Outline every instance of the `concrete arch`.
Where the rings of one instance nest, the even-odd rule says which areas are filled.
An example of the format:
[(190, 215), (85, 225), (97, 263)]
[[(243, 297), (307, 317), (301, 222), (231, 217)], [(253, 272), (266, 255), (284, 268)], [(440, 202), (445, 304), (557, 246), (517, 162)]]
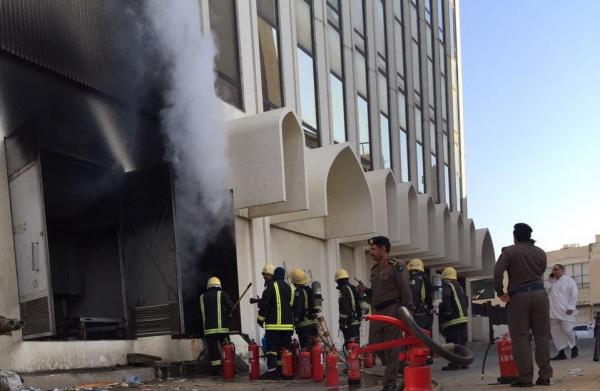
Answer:
[(398, 249), (392, 253), (393, 255), (404, 256), (415, 256), (424, 257), (436, 256), (434, 243), (436, 235), (436, 223), (435, 204), (431, 196), (427, 194), (417, 194), (417, 221), (416, 223), (417, 233), (414, 243), (411, 236), (411, 249)]
[(303, 211), (279, 215), (271, 217), (271, 223), (286, 229), (323, 239), (332, 239), (374, 233), (374, 211), (371, 193), (361, 166), (356, 156), (348, 143), (326, 146), (306, 151), (306, 161), (309, 202), (309, 208)]
[(369, 234), (350, 237), (341, 239), (340, 243), (349, 243), (353, 242), (358, 245), (366, 245), (366, 240), (373, 235), (383, 235), (389, 237), (392, 242), (396, 241), (400, 234), (398, 207), (398, 198), (397, 183), (393, 172), (389, 169), (383, 169), (365, 173), (365, 177), (370, 190), (373, 202), (374, 212), (374, 234)]
[(228, 121), (228, 135), (231, 177), (230, 182), (233, 192), (235, 209), (248, 208), (248, 217), (260, 217), (308, 209), (308, 196), (305, 163), (304, 135), (297, 117), (291, 109), (283, 108)]
[(478, 262), (476, 255), (476, 234), (475, 225), (472, 219), (466, 219), (464, 227), (463, 246), (464, 254), (463, 258), (460, 263), (456, 268), (459, 273), (481, 270), (480, 259)]
[(449, 265), (453, 263), (452, 252), (451, 232), (452, 230), (450, 212), (446, 204), (435, 204), (435, 212), (436, 222), (434, 227), (435, 231), (434, 237), (430, 239), (431, 246), (430, 253), (422, 257), (427, 265), (430, 266), (442, 264)]
[(408, 183), (399, 183), (397, 185), (398, 203), (398, 238), (392, 238), (392, 254), (396, 256), (399, 251), (408, 250), (414, 250), (418, 248), (417, 240), (419, 232), (418, 229), (418, 206), (417, 193), (412, 184)]
[(492, 276), (496, 260), (495, 251), (490, 233), (487, 228), (482, 228), (475, 231), (476, 236), (475, 255), (481, 262), (481, 268), (478, 270), (462, 273), (465, 277), (469, 277)]

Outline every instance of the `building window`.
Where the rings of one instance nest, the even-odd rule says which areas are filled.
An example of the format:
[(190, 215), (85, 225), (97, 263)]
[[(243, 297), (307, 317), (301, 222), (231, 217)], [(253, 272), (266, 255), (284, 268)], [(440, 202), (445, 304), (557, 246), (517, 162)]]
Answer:
[(385, 168), (390, 168), (392, 163), (391, 160), (391, 149), (389, 129), (389, 122), (388, 118), (384, 113), (380, 113), (380, 121), (381, 143), (383, 166)]
[(261, 77), (263, 100), (263, 110), (266, 111), (284, 106), (283, 105), (283, 96), (281, 74), (281, 69), (279, 43), (279, 32), (278, 4), (277, 0), (257, 0), (258, 28), (261, 72)]
[(437, 0), (438, 14), (438, 33), (440, 41), (444, 42), (444, 17), (445, 13), (444, 8), (444, 0)]
[(236, 2), (233, 0), (209, 0), (210, 26), (214, 35), (218, 50), (215, 61), (215, 70), (216, 74), (215, 83), (215, 88), (220, 98), (238, 108), (243, 110), (242, 89), (240, 74), (240, 69), (236, 9)]
[(341, 5), (339, 0), (327, 0), (327, 45), (330, 62), (330, 73), (329, 77), (330, 83), (330, 106), (332, 121), (333, 143), (341, 143), (347, 141), (345, 110), (345, 90), (344, 77), (342, 32), (341, 17)]
[(462, 194), (461, 187), (461, 177), (460, 173), (456, 173), (456, 181), (455, 185), (456, 195), (456, 209), (457, 211), (461, 211)]
[(371, 144), (369, 113), (369, 100), (367, 74), (367, 65), (366, 61), (367, 55), (367, 48), (365, 34), (364, 0), (355, 0), (351, 2), (352, 6), (352, 16), (354, 47), (354, 58), (355, 82), (357, 94), (357, 117), (359, 134), (360, 154), (361, 164), (366, 172), (372, 170)]
[(406, 130), (400, 130), (400, 147), (401, 179), (400, 177), (401, 182), (407, 182), (410, 180), (409, 159), (409, 155), (408, 136)]
[(368, 171), (372, 169), (371, 160), (370, 145), (369, 122), (369, 112), (367, 100), (361, 96), (357, 94), (357, 105), (358, 127), (359, 132), (360, 156), (361, 163), (365, 171)]
[(438, 203), (440, 202), (439, 187), (439, 177), (437, 167), (437, 137), (436, 124), (434, 119), (432, 117), (429, 122), (430, 139), (431, 161), (432, 189), (429, 189), (432, 194), (434, 201)]
[(589, 288), (590, 283), (589, 282), (589, 262), (582, 262), (584, 263), (579, 263), (564, 265), (566, 274), (574, 279), (579, 289)]
[(298, 50), (297, 48), (300, 101), (300, 109), (303, 126), (306, 138), (306, 145), (311, 148), (319, 147), (320, 143), (320, 137), (318, 123), (317, 83), (313, 43), (313, 17), (312, 0), (295, 0), (297, 38)]
[(417, 142), (416, 146), (417, 158), (417, 189), (419, 193), (425, 193), (425, 186), (424, 163), (424, 151), (422, 143)]
[(450, 206), (450, 172), (448, 164), (444, 164), (444, 170), (445, 190), (445, 201), (448, 206)]

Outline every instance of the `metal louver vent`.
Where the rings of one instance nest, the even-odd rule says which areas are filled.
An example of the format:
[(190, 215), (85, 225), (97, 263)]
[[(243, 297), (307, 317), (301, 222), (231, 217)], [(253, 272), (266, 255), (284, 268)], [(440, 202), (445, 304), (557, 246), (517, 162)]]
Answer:
[(52, 334), (52, 329), (50, 321), (49, 301), (47, 296), (26, 302), (20, 304), (22, 321), (24, 321), (23, 334), (23, 339), (30, 339), (36, 337), (44, 336)]
[(139, 337), (155, 335), (174, 335), (180, 333), (179, 326), (179, 315), (177, 303), (170, 303), (170, 304), (136, 307), (134, 309), (135, 333), (136, 337)]

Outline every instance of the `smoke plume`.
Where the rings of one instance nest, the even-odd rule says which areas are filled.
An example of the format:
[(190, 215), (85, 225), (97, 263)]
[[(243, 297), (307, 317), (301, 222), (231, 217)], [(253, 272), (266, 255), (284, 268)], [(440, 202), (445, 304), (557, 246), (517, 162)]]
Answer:
[(160, 113), (161, 125), (166, 141), (166, 153), (165, 160), (169, 161), (174, 169), (179, 247), (185, 260), (197, 257), (220, 228), (231, 222), (230, 196), (226, 189), (225, 179), (227, 172), (225, 126), (220, 102), (214, 91), (214, 70), (215, 46), (211, 37), (202, 34), (199, 0), (180, 0), (168, 2), (161, 0), (148, 0), (144, 3), (144, 15), (150, 28), (150, 36), (166, 72), (163, 108)]

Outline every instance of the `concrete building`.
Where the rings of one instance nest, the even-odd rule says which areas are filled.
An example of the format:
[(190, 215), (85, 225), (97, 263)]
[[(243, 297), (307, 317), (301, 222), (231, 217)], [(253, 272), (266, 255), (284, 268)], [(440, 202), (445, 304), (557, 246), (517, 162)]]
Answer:
[[(136, 61), (118, 54), (132, 50), (125, 41), (136, 18), (117, 1), (68, 2), (57, 0), (41, 3), (4, 0), (0, 6), (0, 130), (4, 136), (0, 174), (0, 314), (26, 320), (26, 329), (0, 341), (0, 366), (24, 371), (122, 365), (128, 352), (149, 353), (174, 361), (194, 359), (203, 348), (198, 336), (196, 295), (211, 275), (222, 277), (224, 288), (235, 296), (252, 281), (251, 295), (262, 294), (261, 267), (267, 263), (302, 268), (323, 285), (324, 315), (331, 329), (337, 326), (337, 293), (332, 275), (339, 266), (367, 282), (371, 263), (365, 240), (376, 234), (392, 238), (392, 255), (404, 259), (421, 256), (430, 272), (454, 265), (462, 279), (490, 275), (496, 258), (489, 232), (468, 216), (462, 107), (459, 1), (455, 0), (341, 0), (200, 0), (198, 16), (205, 34), (213, 33), (219, 50), (215, 63), (215, 83), (226, 117), (234, 221), (229, 228), (221, 230), (198, 256), (186, 258), (182, 245), (180, 194), (162, 157), (166, 148), (158, 130), (157, 113), (165, 102), (153, 98), (154, 85), (141, 89), (151, 97), (130, 107)], [(259, 341), (261, 332), (255, 322), (257, 308), (244, 299), (234, 318), (233, 327)]]
[(579, 311), (577, 324), (587, 324), (593, 321), (596, 313), (600, 311), (600, 281), (597, 280), (600, 276), (600, 235), (595, 235), (595, 242), (586, 245), (570, 244), (564, 245), (561, 249), (547, 252), (548, 262), (547, 275), (551, 272), (552, 266), (556, 264), (561, 264), (565, 266), (566, 275), (572, 277), (577, 284), (579, 294), (577, 307)]

